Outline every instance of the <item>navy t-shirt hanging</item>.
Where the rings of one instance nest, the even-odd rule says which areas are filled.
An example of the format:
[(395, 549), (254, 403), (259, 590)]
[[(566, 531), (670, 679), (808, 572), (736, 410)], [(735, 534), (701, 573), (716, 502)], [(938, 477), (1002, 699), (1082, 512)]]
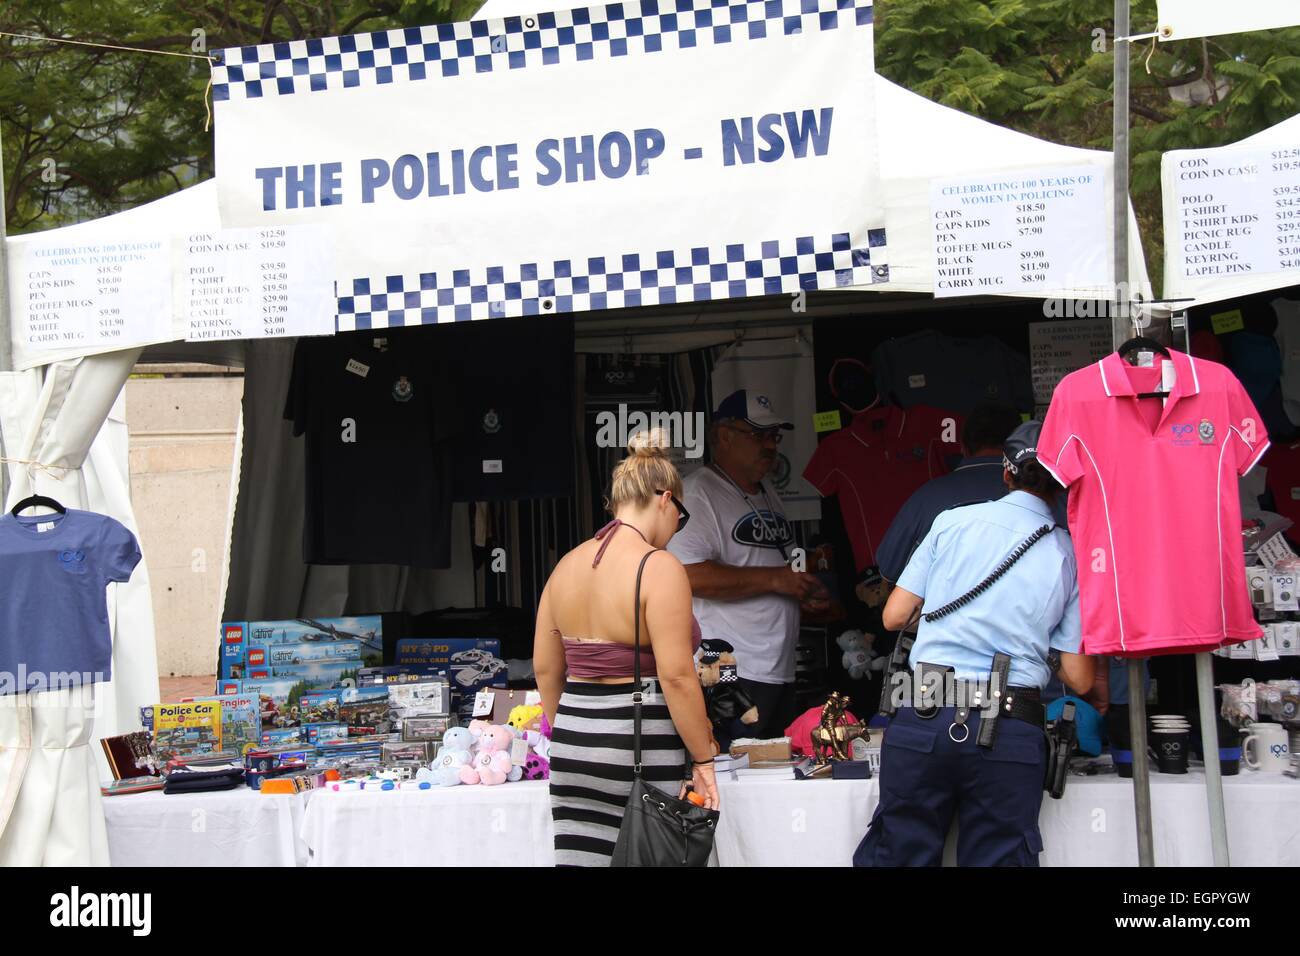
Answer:
[(433, 330), (414, 328), (381, 330), (299, 340), (296, 348), (285, 416), (294, 423), (294, 435), (306, 435), (306, 504), (303, 546), (304, 562), (319, 564), (386, 564), (443, 569), (450, 566), (451, 503), (449, 474), (450, 438), (460, 426), (452, 383), (436, 368)]
[(133, 533), (111, 517), (91, 512), (70, 509), (64, 514), (0, 516), (0, 694), (47, 690), (109, 680), (111, 676), (112, 646), (105, 587), (111, 582), (126, 582), (142, 556)]
[(569, 496), (574, 493), (574, 450), (575, 414), (573, 383), (575, 374), (574, 327), (572, 317), (550, 317), (499, 319), (440, 326), (433, 332), (449, 378), (456, 380), (458, 412), (462, 418), (453, 461), (453, 498), (457, 501), (497, 501)]

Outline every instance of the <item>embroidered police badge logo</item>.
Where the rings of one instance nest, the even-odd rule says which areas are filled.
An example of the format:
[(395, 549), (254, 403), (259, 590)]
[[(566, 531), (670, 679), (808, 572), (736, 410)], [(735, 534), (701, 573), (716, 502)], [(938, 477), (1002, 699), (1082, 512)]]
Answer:
[(1198, 433), (1200, 440), (1203, 444), (1208, 444), (1213, 441), (1215, 433), (1214, 425), (1209, 419), (1203, 419), (1199, 424), (1198, 429)]
[(493, 409), (489, 409), (484, 415), (482, 421), (482, 427), (485, 433), (490, 434), (494, 434), (500, 431), (501, 425), (500, 415)]
[(407, 402), (411, 399), (413, 392), (413, 388), (408, 378), (403, 375), (397, 379), (392, 389), (392, 396), (395, 401), (403, 403)]

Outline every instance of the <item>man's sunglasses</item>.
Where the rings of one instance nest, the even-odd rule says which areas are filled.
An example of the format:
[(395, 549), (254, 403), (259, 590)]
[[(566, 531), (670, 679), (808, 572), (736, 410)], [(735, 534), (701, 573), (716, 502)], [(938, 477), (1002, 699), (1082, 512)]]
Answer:
[(655, 494), (658, 495), (668, 494), (671, 500), (678, 512), (678, 521), (677, 532), (682, 531), (687, 524), (690, 518), (690, 514), (678, 498), (670, 492), (665, 490), (656, 490)]

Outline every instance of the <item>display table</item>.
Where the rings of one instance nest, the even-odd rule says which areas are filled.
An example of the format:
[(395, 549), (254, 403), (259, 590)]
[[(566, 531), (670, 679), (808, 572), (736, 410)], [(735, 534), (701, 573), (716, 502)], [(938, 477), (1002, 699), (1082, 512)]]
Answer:
[(548, 785), (545, 781), (522, 781), (493, 787), (463, 786), (422, 791), (323, 792), (308, 806), (300, 832), (311, 866), (554, 866), (554, 857)]
[(307, 853), (298, 836), (308, 802), (320, 793), (264, 795), (243, 786), (233, 790), (205, 793), (164, 795), (161, 791), (107, 797), (102, 800), (107, 825), (111, 865), (117, 866), (237, 866), (288, 867), (306, 865)]
[[(551, 866), (554, 859), (547, 783), (521, 782), (495, 787), (461, 787), (428, 791), (366, 792), (264, 796), (245, 789), (221, 793), (172, 796), (153, 793), (104, 799), (113, 865), (355, 865)], [(721, 783), (723, 811), (716, 842), (717, 863), (722, 866), (848, 866), (878, 799), (878, 781), (801, 781), (753, 778)], [(1114, 776), (1071, 777), (1064, 800), (1045, 798), (1039, 824), (1046, 849), (1039, 859), (1043, 866), (1134, 866), (1138, 863), (1131, 782)], [(1300, 782), (1280, 775), (1246, 773), (1223, 779), (1231, 861), (1238, 866), (1300, 866)], [(1210, 866), (1212, 862), (1204, 776), (1198, 769), (1187, 776), (1151, 775), (1155, 860), (1160, 866)]]

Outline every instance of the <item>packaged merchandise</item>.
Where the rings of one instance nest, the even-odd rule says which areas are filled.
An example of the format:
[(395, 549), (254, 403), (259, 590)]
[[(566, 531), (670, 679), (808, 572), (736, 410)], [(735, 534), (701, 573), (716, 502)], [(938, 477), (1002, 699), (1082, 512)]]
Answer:
[(222, 709), (219, 701), (210, 698), (187, 703), (157, 704), (153, 706), (152, 726), (156, 753), (163, 759), (179, 756), (199, 756), (222, 751)]

